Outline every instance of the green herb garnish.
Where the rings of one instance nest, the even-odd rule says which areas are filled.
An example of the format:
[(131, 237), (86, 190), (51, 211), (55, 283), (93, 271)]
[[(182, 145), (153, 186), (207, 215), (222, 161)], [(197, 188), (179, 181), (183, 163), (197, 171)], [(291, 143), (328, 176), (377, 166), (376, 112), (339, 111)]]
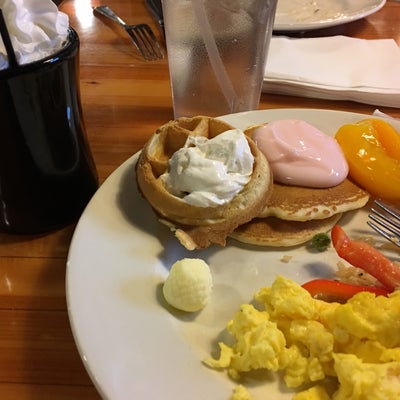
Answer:
[(315, 235), (314, 236), (310, 242), (310, 247), (321, 252), (326, 250), (329, 246), (331, 242), (331, 240), (328, 234), (326, 233), (319, 233)]

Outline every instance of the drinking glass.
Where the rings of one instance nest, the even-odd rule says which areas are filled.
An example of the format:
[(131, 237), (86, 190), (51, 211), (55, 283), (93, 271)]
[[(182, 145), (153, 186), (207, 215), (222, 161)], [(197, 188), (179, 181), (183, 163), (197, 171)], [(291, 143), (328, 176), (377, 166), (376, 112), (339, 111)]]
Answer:
[(164, 17), (166, 40), (175, 118), (183, 116), (191, 117), (197, 115), (217, 116), (237, 112), (258, 109), (262, 86), (265, 66), (276, 10), (276, 0), (162, 0)]

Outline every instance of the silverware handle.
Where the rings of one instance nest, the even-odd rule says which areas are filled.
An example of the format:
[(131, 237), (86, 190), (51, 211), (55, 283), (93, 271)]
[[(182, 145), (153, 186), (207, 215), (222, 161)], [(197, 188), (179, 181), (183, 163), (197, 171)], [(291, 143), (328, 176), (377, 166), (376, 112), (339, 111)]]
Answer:
[(165, 38), (164, 22), (163, 17), (163, 13), (161, 0), (145, 0), (145, 3), (147, 7), (156, 20)]
[(123, 26), (127, 25), (126, 24), (116, 13), (107, 6), (106, 5), (104, 6), (98, 6), (93, 8), (93, 11), (106, 17), (118, 23)]

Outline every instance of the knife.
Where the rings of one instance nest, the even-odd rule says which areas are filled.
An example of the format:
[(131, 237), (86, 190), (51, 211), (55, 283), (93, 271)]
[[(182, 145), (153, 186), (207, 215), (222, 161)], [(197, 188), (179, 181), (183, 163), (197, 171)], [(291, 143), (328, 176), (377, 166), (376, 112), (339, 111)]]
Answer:
[(163, 17), (162, 3), (162, 0), (144, 0), (145, 4), (153, 16), (156, 20), (163, 34), (165, 40), (164, 20)]

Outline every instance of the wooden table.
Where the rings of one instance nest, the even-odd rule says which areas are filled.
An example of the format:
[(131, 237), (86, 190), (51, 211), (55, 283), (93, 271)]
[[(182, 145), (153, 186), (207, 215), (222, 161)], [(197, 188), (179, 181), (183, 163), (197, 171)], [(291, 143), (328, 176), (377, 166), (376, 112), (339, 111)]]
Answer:
[[(66, 306), (65, 287), (66, 256), (75, 226), (71, 225), (50, 234), (39, 236), (19, 236), (0, 233), (0, 400), (100, 399), (82, 364), (71, 333)], [(70, 16), (70, 24), (78, 31), (81, 41), (81, 86), (82, 102), (88, 137), (97, 167), (101, 183), (123, 162), (141, 148), (153, 130), (173, 117), (167, 61), (145, 62), (136, 54), (127, 36), (117, 27), (107, 24), (92, 15), (92, 7), (100, 4), (98, 0), (65, 0), (59, 8)], [(388, 1), (382, 10), (362, 20), (333, 28), (307, 33), (306, 35), (333, 35), (340, 34), (363, 38), (394, 38), (400, 45), (400, 2)], [(272, 95), (262, 95), (260, 109), (298, 107), (342, 110), (371, 114), (376, 107), (344, 101), (328, 101)], [(161, 38), (160, 32), (141, 0), (109, 0), (109, 5), (128, 21), (133, 23), (148, 22)], [(400, 109), (378, 107), (384, 112), (400, 118)]]

